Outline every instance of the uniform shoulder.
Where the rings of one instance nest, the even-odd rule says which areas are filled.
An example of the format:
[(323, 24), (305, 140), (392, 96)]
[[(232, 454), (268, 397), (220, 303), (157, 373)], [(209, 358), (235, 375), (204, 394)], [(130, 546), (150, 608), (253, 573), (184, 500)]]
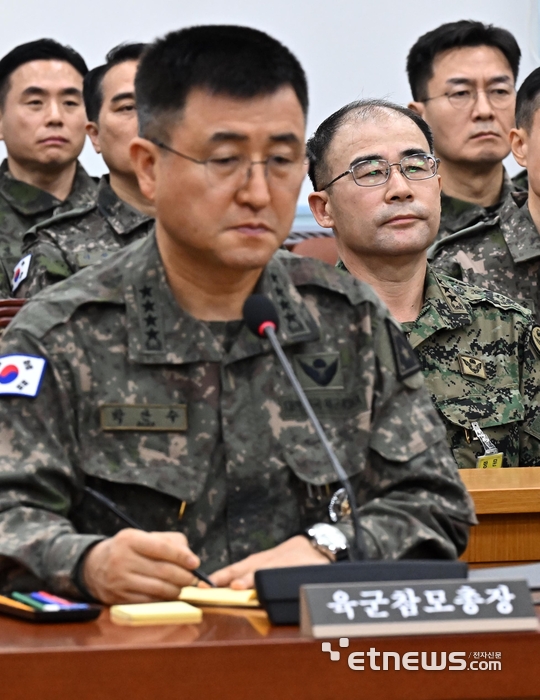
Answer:
[(387, 309), (369, 285), (357, 279), (349, 273), (333, 266), (313, 258), (303, 257), (284, 251), (280, 251), (276, 258), (286, 269), (295, 286), (299, 288), (310, 286), (317, 287), (345, 296), (351, 304), (356, 305), (367, 301), (378, 307)]
[(124, 301), (124, 272), (131, 259), (134, 244), (116, 253), (98, 265), (93, 265), (62, 281), (43, 290), (30, 299), (10, 324), (8, 331), (25, 331), (40, 339), (55, 326), (67, 322), (82, 305), (93, 303), (122, 305)]
[(486, 288), (481, 288), (439, 273), (437, 273), (437, 277), (441, 285), (456, 293), (463, 299), (473, 306), (482, 305), (482, 304), (498, 308), (507, 311), (512, 311), (523, 316), (528, 320), (533, 317), (530, 311), (511, 298)]
[(66, 223), (72, 224), (73, 223), (78, 222), (97, 210), (97, 205), (95, 202), (91, 202), (86, 205), (82, 206), (66, 211), (44, 220), (36, 224), (27, 232), (26, 237), (30, 234), (45, 230), (49, 230), (54, 231), (55, 228)]

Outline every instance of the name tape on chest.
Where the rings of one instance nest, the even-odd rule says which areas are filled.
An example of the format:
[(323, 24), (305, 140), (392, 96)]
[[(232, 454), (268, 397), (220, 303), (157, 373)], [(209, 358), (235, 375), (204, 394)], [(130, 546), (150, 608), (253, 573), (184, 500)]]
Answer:
[(16, 290), (25, 279), (27, 278), (30, 266), (32, 255), (28, 254), (19, 261), (16, 266), (14, 270), (13, 276), (11, 281), (12, 291), (16, 291)]
[(27, 355), (7, 355), (0, 357), (0, 395), (19, 395), (23, 396), (34, 397), (38, 394), (46, 365), (46, 359)]
[(100, 421), (103, 431), (148, 431), (171, 432), (183, 432), (187, 430), (187, 404), (158, 405), (140, 404), (122, 404), (105, 404), (100, 407)]

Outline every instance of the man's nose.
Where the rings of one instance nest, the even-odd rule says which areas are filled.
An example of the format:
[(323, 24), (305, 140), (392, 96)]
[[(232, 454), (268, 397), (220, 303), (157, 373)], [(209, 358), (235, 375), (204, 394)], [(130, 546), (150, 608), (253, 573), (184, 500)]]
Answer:
[(47, 114), (47, 123), (58, 124), (63, 122), (62, 110), (61, 106), (59, 102), (55, 100), (51, 100), (48, 105)]
[(270, 189), (267, 172), (266, 162), (257, 161), (251, 163), (246, 173), (246, 178), (243, 184), (238, 190), (238, 196), (241, 201), (255, 209), (262, 209), (270, 203), (271, 197)]
[(391, 200), (413, 198), (413, 192), (410, 180), (407, 179), (403, 173), (399, 164), (395, 164), (391, 166), (388, 180), (386, 184), (386, 198)]
[(476, 98), (473, 105), (473, 118), (482, 119), (488, 119), (493, 118), (494, 114), (493, 107), (486, 91), (480, 90), (476, 93)]

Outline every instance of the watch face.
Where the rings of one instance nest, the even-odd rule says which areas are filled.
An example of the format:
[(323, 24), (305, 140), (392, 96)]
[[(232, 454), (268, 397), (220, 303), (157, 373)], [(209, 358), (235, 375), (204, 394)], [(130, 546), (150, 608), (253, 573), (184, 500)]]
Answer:
[(346, 536), (336, 527), (325, 523), (318, 523), (310, 528), (309, 535), (313, 537), (319, 546), (324, 547), (333, 552), (347, 549), (348, 545)]

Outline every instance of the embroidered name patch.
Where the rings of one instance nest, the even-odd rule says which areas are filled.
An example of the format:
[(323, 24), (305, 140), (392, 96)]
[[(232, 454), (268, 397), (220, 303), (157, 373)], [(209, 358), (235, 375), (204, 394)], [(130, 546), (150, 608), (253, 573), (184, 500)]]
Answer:
[(46, 359), (37, 357), (25, 355), (7, 355), (0, 358), (0, 394), (9, 395), (20, 395), (34, 397), (38, 394), (46, 364)]
[(472, 376), (481, 379), (487, 379), (483, 361), (477, 358), (459, 354), (458, 358), (462, 375), (467, 376)]
[(100, 409), (100, 423), (103, 431), (150, 431), (173, 432), (183, 432), (187, 430), (187, 404), (160, 405), (138, 404), (104, 404)]
[(11, 283), (12, 287), (12, 291), (15, 291), (28, 275), (30, 265), (32, 256), (31, 254), (28, 254), (19, 261), (16, 266), (14, 270), (13, 277)]

